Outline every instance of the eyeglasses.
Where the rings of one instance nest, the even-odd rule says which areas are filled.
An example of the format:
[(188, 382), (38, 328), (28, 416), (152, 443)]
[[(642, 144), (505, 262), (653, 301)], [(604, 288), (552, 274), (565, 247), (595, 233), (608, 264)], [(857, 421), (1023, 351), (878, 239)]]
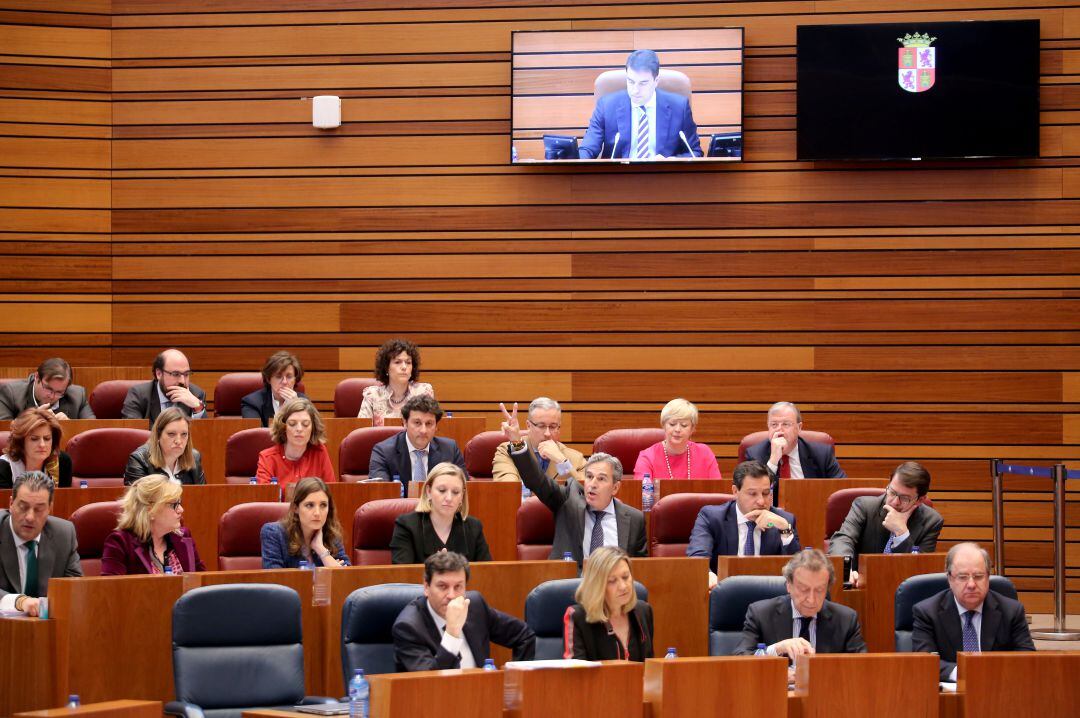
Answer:
[(780, 422), (778, 421), (770, 421), (767, 425), (770, 430), (787, 429), (791, 429), (796, 425), (795, 422), (787, 421)]
[(182, 500), (178, 500), (167, 504), (166, 505), (174, 511), (178, 511), (182, 505)]
[(549, 431), (553, 433), (558, 431), (561, 427), (561, 424), (553, 424), (547, 425), (543, 424), (539, 424), (530, 420), (526, 421), (538, 430), (542, 432)]
[(917, 501), (918, 497), (902, 495), (895, 491), (890, 487), (886, 487), (886, 494), (887, 500), (896, 500), (902, 507), (906, 507)]
[(951, 575), (952, 578), (963, 584), (973, 581), (977, 583), (980, 583), (987, 579), (988, 575), (985, 573), (974, 573), (970, 574), (963, 573), (959, 574)]
[(163, 375), (166, 375), (172, 378), (177, 380), (190, 378), (192, 373), (190, 370), (185, 372), (175, 371), (168, 371), (162, 370)]
[(67, 388), (66, 384), (63, 388), (58, 389), (54, 389), (43, 383), (38, 384), (42, 393), (47, 396), (54, 397), (65, 395)]

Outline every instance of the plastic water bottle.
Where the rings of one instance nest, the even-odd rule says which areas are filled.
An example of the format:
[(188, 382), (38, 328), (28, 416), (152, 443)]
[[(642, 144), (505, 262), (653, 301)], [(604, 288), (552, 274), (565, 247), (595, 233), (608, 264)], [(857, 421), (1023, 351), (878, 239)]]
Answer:
[(446, 419), (452, 419), (453, 417), (453, 412), (451, 411), (446, 411), (444, 417)]
[(350, 718), (369, 718), (370, 689), (369, 685), (364, 676), (363, 669), (355, 669), (353, 678), (349, 681), (349, 714)]
[(573, 553), (568, 551), (563, 553), (563, 557), (562, 560), (565, 562), (574, 562)]
[(651, 474), (645, 473), (642, 479), (642, 512), (650, 512), (654, 502), (655, 493), (654, 492), (655, 487), (652, 479)]
[(279, 485), (279, 481), (278, 477), (274, 476), (272, 476), (270, 480), (270, 484), (275, 486)]
[(405, 485), (401, 480), (400, 475), (394, 474), (392, 477), (392, 482), (397, 482), (399, 485), (400, 498), (404, 498), (406, 494)]
[(532, 493), (528, 486), (522, 481), (521, 484), (521, 502), (525, 503), (526, 500), (532, 496)]
[(674, 659), (678, 657), (677, 652), (675, 647), (668, 647), (665, 657), (665, 659)]
[(920, 553), (919, 546), (917, 545), (913, 545), (911, 551), (912, 554), (918, 554)]
[(299, 570), (312, 570), (311, 564), (306, 560), (300, 560), (298, 566)]
[(68, 696), (68, 701), (66, 707), (70, 709), (76, 709), (80, 707), (80, 699), (78, 694), (72, 694)]
[(511, 156), (512, 162), (517, 162), (518, 160), (518, 152), (516, 146), (512, 145), (512, 149)]
[(251, 485), (257, 485), (258, 481), (256, 476), (255, 478), (254, 476), (250, 478), (248, 483)]
[(167, 564), (163, 566), (163, 575), (173, 575), (173, 569), (171, 565)]
[(762, 657), (767, 656), (766, 648), (766, 644), (762, 643), (758, 643), (754, 655), (755, 657), (760, 656)]
[(494, 659), (490, 658), (486, 658), (483, 667), (483, 671), (495, 671), (497, 670)]
[(87, 480), (83, 479), (81, 479), (79, 483), (79, 488), (82, 489), (86, 489), (89, 487), (88, 482)]

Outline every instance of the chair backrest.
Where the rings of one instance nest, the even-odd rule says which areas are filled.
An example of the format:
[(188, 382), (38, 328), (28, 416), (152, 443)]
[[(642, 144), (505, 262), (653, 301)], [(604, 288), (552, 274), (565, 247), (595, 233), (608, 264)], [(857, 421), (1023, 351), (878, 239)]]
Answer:
[(274, 445), (269, 429), (264, 427), (256, 427), (238, 431), (231, 435), (226, 442), (225, 453), (225, 475), (227, 483), (248, 483), (249, 479), (256, 475), (259, 453), (264, 450)]
[(697, 517), (703, 507), (709, 505), (720, 505), (733, 500), (734, 496), (730, 494), (710, 493), (678, 493), (665, 496), (656, 502), (652, 509), (650, 523), (649, 555), (657, 557), (676, 557), (685, 556), (691, 532)]
[(354, 514), (353, 529), (353, 565), (382, 565), (391, 563), (390, 541), (392, 537), (396, 518), (400, 515), (414, 511), (418, 502), (416, 498), (395, 498), (369, 501), (359, 507)]
[(264, 524), (278, 521), (284, 517), (290, 505), (284, 502), (250, 502), (232, 506), (219, 519), (218, 548), (219, 570), (231, 570), (262, 569), (260, 531)]
[[(950, 587), (945, 573), (911, 575), (898, 586), (895, 596), (894, 611), (895, 648), (897, 652), (912, 652), (913, 608), (918, 603)], [(990, 575), (990, 590), (1015, 600), (1018, 598), (1015, 587), (1009, 579), (1003, 576)]]
[(549, 557), (553, 544), (555, 527), (553, 514), (539, 499), (534, 496), (524, 501), (518, 508), (516, 520), (517, 548), (517, 560), (543, 560)]
[[(538, 585), (528, 594), (525, 604), (525, 621), (536, 634), (536, 660), (557, 659), (564, 657), (564, 616), (568, 608), (575, 603), (574, 595), (580, 583), (580, 578), (549, 580)], [(635, 591), (639, 600), (648, 601), (648, 592), (644, 585), (635, 580)]]
[(74, 435), (67, 444), (66, 450), (72, 461), (73, 484), (78, 485), (80, 481), (86, 480), (89, 486), (122, 486), (126, 464), (131, 453), (147, 442), (150, 436), (149, 430), (128, 428), (96, 428)]
[(347, 597), (342, 610), (341, 635), (341, 661), (345, 686), (351, 679), (356, 668), (363, 668), (366, 675), (378, 673), (392, 673), (396, 671), (392, 627), (398, 615), (412, 600), (423, 595), (423, 586), (418, 584), (390, 583), (363, 587), (354, 591)]
[(632, 477), (639, 452), (665, 439), (663, 428), (637, 428), (635, 429), (614, 429), (606, 432), (600, 436), (593, 442), (592, 453), (602, 452), (617, 457), (622, 464), (625, 477)]
[(0, 454), (6, 449), (10, 442), (10, 431), (0, 431)]
[(400, 426), (386, 426), (384, 427), (364, 427), (356, 429), (349, 433), (341, 443), (339, 447), (339, 476), (341, 481), (352, 482), (364, 481), (368, 478), (371, 453), (374, 446), (378, 443), (397, 434), (404, 429)]
[(754, 602), (785, 594), (787, 590), (783, 576), (760, 576), (738, 575), (728, 577), (720, 581), (712, 590), (709, 601), (709, 655), (713, 656), (733, 654), (740, 641), (748, 607)]
[[(658, 88), (670, 92), (680, 94), (686, 97), (691, 97), (691, 83), (687, 75), (681, 71), (662, 67), (658, 77)], [(609, 93), (626, 89), (626, 73), (624, 67), (616, 70), (610, 70), (600, 73), (594, 82), (594, 98), (598, 98)]]
[[(746, 453), (748, 449), (768, 439), (770, 433), (766, 430), (762, 430), (744, 436), (739, 445), (738, 454), (738, 462), (742, 462), (746, 460)], [(830, 446), (836, 446), (832, 436), (825, 432), (809, 430), (801, 430), (798, 436), (808, 442), (826, 444)]]
[(248, 707), (294, 705), (304, 698), (305, 678), (301, 626), (301, 602), (296, 590), (276, 584), (227, 584), (195, 588), (182, 595), (174, 604), (172, 616), (174, 679), (177, 700), (192, 703), (206, 710)]
[(101, 560), (105, 539), (116, 527), (122, 508), (120, 500), (86, 504), (76, 509), (69, 518), (75, 528), (81, 567), (84, 576), (99, 576), (101, 572)]
[(335, 389), (334, 402), (335, 418), (357, 418), (363, 399), (363, 392), (367, 387), (378, 385), (378, 380), (371, 378), (351, 378), (340, 381)]
[(501, 431), (486, 431), (473, 436), (466, 444), (464, 451), (464, 458), (469, 479), (490, 479), (493, 475), (493, 462), (497, 447), (507, 439)]
[(234, 372), (223, 374), (218, 380), (214, 389), (214, 416), (241, 416), (241, 400), (246, 395), (263, 388), (264, 382), (260, 372)]
[(123, 404), (129, 389), (133, 386), (144, 383), (148, 380), (107, 380), (96, 385), (90, 394), (88, 401), (97, 419), (121, 419)]
[(857, 498), (865, 496), (881, 496), (885, 489), (868, 487), (864, 488), (859, 487), (839, 490), (831, 494), (828, 498), (826, 504), (825, 537), (806, 537), (806, 545), (819, 546), (822, 539), (827, 540), (841, 527), (850, 510), (853, 501)]

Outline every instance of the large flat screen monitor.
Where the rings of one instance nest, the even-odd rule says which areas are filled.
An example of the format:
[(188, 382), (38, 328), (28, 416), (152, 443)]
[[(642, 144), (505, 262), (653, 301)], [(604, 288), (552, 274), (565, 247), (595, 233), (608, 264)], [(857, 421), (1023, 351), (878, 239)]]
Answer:
[(742, 156), (743, 28), (701, 29), (544, 31), (517, 31), (512, 37), (512, 131), (510, 160), (519, 163), (536, 163), (738, 161)]
[(1011, 21), (917, 22), (891, 24), (798, 26), (797, 31), (797, 157), (802, 160), (967, 158), (972, 157), (1037, 157), (1039, 150), (1039, 20)]

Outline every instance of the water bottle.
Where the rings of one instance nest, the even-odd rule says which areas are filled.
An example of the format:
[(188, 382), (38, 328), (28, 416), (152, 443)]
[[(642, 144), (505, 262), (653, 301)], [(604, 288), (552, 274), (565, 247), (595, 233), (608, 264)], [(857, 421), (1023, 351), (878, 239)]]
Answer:
[(400, 497), (404, 498), (406, 494), (405, 484), (401, 480), (400, 475), (394, 474), (392, 477), (392, 482), (397, 482), (399, 485)]
[(758, 643), (754, 655), (755, 657), (759, 656), (763, 657), (767, 655), (766, 648), (766, 644), (762, 643)]
[(258, 481), (257, 482), (257, 477), (251, 477), (248, 483), (251, 485), (257, 485)]
[(298, 566), (299, 570), (312, 570), (311, 564), (306, 560), (300, 560)]
[(919, 546), (917, 545), (913, 545), (911, 551), (912, 554), (918, 554), (920, 553)]
[(83, 479), (81, 479), (79, 483), (79, 488), (82, 489), (86, 489), (89, 487), (88, 482), (87, 480)]
[(518, 152), (516, 146), (512, 146), (512, 150), (511, 154), (512, 162), (517, 162), (518, 160)]
[(497, 669), (493, 658), (486, 658), (483, 667), (483, 671), (496, 671)]
[(363, 669), (356, 668), (352, 679), (350, 680), (348, 688), (349, 696), (349, 714), (350, 718), (368, 718), (369, 714), (369, 708), (370, 692), (369, 685), (364, 676)]
[(279, 481), (278, 477), (274, 476), (272, 476), (270, 480), (270, 484), (275, 486), (279, 485)]
[(665, 657), (665, 659), (674, 659), (678, 657), (677, 652), (675, 647), (668, 647)]
[(170, 576), (168, 575), (173, 575), (173, 569), (171, 565), (167, 564), (163, 566), (163, 575)]
[(654, 502), (654, 486), (650, 473), (644, 473), (642, 480), (642, 512), (650, 512)]
[(521, 484), (521, 503), (525, 503), (526, 500), (532, 496), (532, 493), (528, 486), (522, 481)]
[(78, 694), (72, 694), (68, 696), (68, 701), (66, 707), (70, 709), (76, 709), (80, 707), (80, 699)]
[(452, 419), (453, 417), (453, 412), (451, 411), (446, 411), (444, 417), (446, 419)]
[(565, 562), (574, 562), (573, 553), (568, 551), (563, 553), (563, 557), (562, 560)]

